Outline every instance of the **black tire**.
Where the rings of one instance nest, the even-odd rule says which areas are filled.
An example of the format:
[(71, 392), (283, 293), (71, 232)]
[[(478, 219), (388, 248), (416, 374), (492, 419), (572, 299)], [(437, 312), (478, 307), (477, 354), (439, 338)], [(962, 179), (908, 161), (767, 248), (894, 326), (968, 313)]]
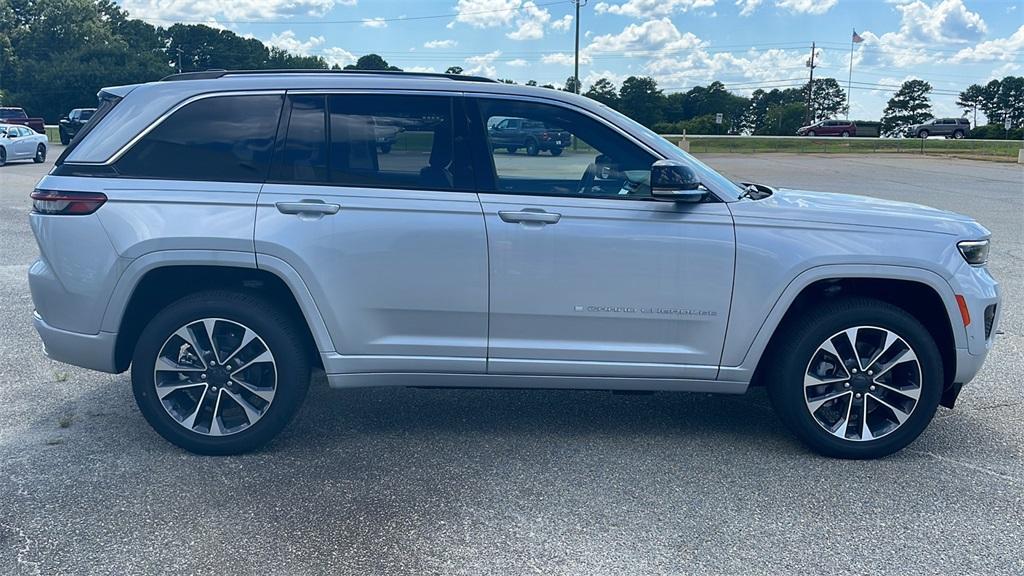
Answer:
[(391, 144), (380, 144), (380, 149), (383, 154), (387, 154), (391, 151), (392, 147)]
[(549, 151), (552, 156), (560, 156), (563, 151), (563, 149), (558, 147), (554, 147), (556, 148), (553, 148)]
[(920, 130), (917, 135), (919, 139), (920, 138), (925, 139), (929, 137), (929, 131), (927, 130)]
[(508, 154), (514, 154), (518, 151), (518, 147), (506, 147), (506, 152), (507, 150)]
[[(851, 459), (870, 459), (884, 457), (900, 450), (916, 439), (932, 420), (940, 400), (943, 384), (943, 370), (941, 356), (933, 337), (919, 321), (904, 310), (883, 301), (865, 298), (847, 298), (821, 305), (802, 317), (788, 321), (774, 341), (785, 344), (774, 344), (768, 353), (779, 355), (779, 360), (773, 362), (766, 373), (769, 397), (780, 419), (805, 443), (816, 452), (826, 456)], [(808, 368), (821, 344), (832, 336), (854, 326), (877, 326), (899, 335), (915, 352), (920, 366), (920, 395), (909, 416), (900, 426), (876, 439), (863, 441), (835, 436), (820, 425), (806, 403), (804, 381)], [(854, 402), (851, 391), (850, 402)]]
[(807, 132), (807, 136), (811, 137), (815, 137), (816, 136), (816, 132), (812, 130)]
[(36, 154), (33, 159), (34, 163), (41, 163), (45, 162), (46, 156), (46, 149), (45, 145), (41, 144), (37, 146), (37, 150)]
[(0, 148), (0, 167), (6, 165), (7, 158), (6, 151), (4, 148)]
[(847, 131), (843, 131), (841, 135), (841, 137), (843, 137), (845, 138), (850, 136), (850, 133)]
[(59, 132), (60, 141), (62, 145), (68, 145), (71, 139), (71, 138), (62, 128)]
[(530, 156), (537, 156), (540, 151), (538, 144), (535, 140), (531, 139), (526, 141), (526, 153)]
[[(131, 368), (133, 393), (142, 414), (154, 429), (168, 441), (191, 452), (210, 455), (238, 454), (259, 448), (271, 440), (288, 424), (303, 402), (310, 382), (310, 353), (303, 344), (307, 339), (297, 320), (267, 299), (256, 295), (224, 290), (214, 290), (194, 294), (178, 300), (157, 313), (142, 332), (137, 342)], [(202, 318), (219, 318), (240, 323), (256, 332), (273, 354), (277, 369), (275, 394), (265, 413), (251, 425), (236, 433), (223, 436), (210, 436), (187, 429), (169, 414), (157, 396), (154, 379), (154, 368), (157, 356), (170, 336), (179, 328)]]
[(963, 139), (964, 137), (964, 132), (961, 130), (957, 130), (953, 132), (952, 137), (954, 139)]

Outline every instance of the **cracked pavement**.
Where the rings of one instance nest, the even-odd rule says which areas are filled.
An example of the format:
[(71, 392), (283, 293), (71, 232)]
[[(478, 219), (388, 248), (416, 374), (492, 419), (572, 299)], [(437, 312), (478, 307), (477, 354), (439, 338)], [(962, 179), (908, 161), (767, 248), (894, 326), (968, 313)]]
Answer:
[(398, 389), (330, 390), (318, 377), (298, 418), (275, 443), (255, 454), (227, 458), (196, 457), (169, 445), (148, 427), (133, 404), (127, 376), (93, 373), (46, 360), (32, 327), (26, 273), (37, 252), (27, 224), (28, 194), (47, 166), (14, 163), (0, 171), (0, 575), (262, 574), (271, 575), (354, 574), (980, 574), (1024, 574), (1020, 538), (1024, 531), (1024, 304), (1024, 166), (906, 156), (704, 155), (702, 159), (738, 179), (918, 202), (971, 214), (995, 233), (991, 267), (1004, 289), (1003, 333), (979, 377), (964, 390), (956, 411), (943, 410), (918, 441), (894, 457), (872, 462), (831, 461), (809, 453), (782, 428), (759, 390), (738, 398), (695, 394), (614, 395), (604, 392)]

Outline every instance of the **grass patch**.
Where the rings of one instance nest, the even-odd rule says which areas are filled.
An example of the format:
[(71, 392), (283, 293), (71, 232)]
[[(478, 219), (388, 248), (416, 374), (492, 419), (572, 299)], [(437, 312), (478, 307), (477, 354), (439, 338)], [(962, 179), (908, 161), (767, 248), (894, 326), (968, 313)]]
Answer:
[[(750, 138), (741, 136), (726, 138), (704, 138), (694, 136), (688, 138), (691, 153), (767, 153), (774, 152), (831, 154), (888, 153), (955, 156), (968, 158), (1017, 160), (1018, 151), (1024, 147), (1024, 142), (1002, 141), (927, 139), (872, 139), (838, 138)], [(679, 138), (671, 138), (674, 143)]]

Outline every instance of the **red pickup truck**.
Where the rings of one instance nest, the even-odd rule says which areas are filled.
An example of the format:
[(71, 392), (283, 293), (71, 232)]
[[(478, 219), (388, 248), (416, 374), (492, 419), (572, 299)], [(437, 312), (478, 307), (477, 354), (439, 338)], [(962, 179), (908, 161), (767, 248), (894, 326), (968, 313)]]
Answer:
[(45, 124), (43, 118), (30, 118), (22, 108), (14, 107), (0, 107), (0, 123), (24, 125), (41, 134), (45, 134)]

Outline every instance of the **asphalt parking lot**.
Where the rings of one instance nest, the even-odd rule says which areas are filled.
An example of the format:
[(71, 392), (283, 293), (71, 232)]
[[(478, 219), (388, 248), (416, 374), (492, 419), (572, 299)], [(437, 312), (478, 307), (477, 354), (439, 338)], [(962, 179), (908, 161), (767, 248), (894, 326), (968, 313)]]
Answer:
[(985, 224), (996, 236), (990, 266), (1004, 289), (1003, 331), (982, 373), (963, 393), (956, 411), (944, 410), (915, 444), (890, 459), (867, 462), (834, 461), (812, 455), (785, 431), (758, 390), (740, 398), (692, 394), (614, 395), (602, 392), (402, 389), (331, 390), (318, 378), (300, 415), (276, 442), (256, 454), (226, 458), (196, 457), (169, 445), (147, 426), (134, 405), (126, 374), (104, 376), (46, 360), (33, 328), (26, 273), (37, 252), (27, 223), (30, 190), (49, 165), (11, 164), (0, 172), (0, 575), (244, 574), (291, 575), (324, 574), (1024, 574), (1024, 304), (1024, 166), (1010, 164), (886, 155), (833, 156), (768, 154), (703, 156), (705, 161), (737, 179), (918, 202), (967, 213)]

